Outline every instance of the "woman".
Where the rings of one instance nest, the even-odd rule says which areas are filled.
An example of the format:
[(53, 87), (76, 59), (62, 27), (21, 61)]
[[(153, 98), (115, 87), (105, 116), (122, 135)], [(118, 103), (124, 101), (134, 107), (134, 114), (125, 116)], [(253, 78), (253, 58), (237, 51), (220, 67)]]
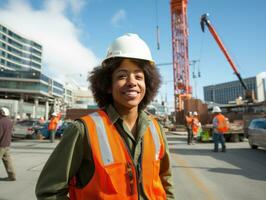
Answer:
[(91, 73), (89, 79), (94, 97), (99, 107), (99, 111), (79, 119), (65, 132), (62, 140), (50, 157), (40, 175), (36, 188), (37, 199), (58, 199), (67, 198), (68, 193), (71, 199), (174, 199), (170, 163), (170, 156), (165, 136), (157, 122), (143, 111), (155, 96), (160, 84), (160, 77), (152, 59), (149, 48), (144, 41), (135, 34), (125, 34), (114, 41), (108, 49), (107, 56), (100, 66), (94, 69)]

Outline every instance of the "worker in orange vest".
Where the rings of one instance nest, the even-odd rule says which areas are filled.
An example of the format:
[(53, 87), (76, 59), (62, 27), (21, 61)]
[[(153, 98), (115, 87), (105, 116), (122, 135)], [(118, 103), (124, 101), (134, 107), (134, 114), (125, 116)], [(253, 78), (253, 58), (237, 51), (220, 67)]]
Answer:
[(226, 147), (225, 142), (224, 133), (228, 131), (228, 124), (227, 120), (225, 116), (221, 114), (221, 110), (218, 106), (214, 106), (212, 112), (213, 114), (214, 112), (213, 125), (213, 134), (214, 148), (214, 152), (218, 152), (218, 146), (220, 142), (222, 146), (222, 152), (226, 152)]
[(36, 194), (38, 199), (68, 199), (68, 195), (71, 200), (106, 200), (130, 200), (147, 199), (174, 200), (173, 185), (169, 151), (164, 131), (157, 120), (147, 114), (144, 109), (155, 97), (160, 85), (160, 75), (151, 56), (150, 50), (146, 43), (136, 34), (125, 34), (114, 41), (109, 48), (106, 57), (100, 66), (96, 67), (90, 74), (89, 79), (93, 96), (100, 109), (79, 119), (67, 128), (61, 141), (51, 155), (41, 173), (36, 186)]
[(195, 138), (198, 136), (200, 125), (201, 127), (200, 122), (198, 116), (198, 114), (195, 110), (193, 113), (192, 125), (193, 139), (192, 145), (193, 143), (194, 145), (194, 142)]
[(57, 114), (58, 113), (53, 112), (51, 115), (51, 117), (48, 127), (48, 129), (50, 137), (50, 142), (53, 143), (55, 139), (55, 134), (57, 130), (57, 125), (59, 121)]
[(189, 111), (185, 117), (186, 118), (186, 122), (187, 134), (188, 132), (187, 137), (187, 144), (190, 145), (192, 143), (193, 139), (192, 125), (193, 117), (191, 110), (190, 113)]

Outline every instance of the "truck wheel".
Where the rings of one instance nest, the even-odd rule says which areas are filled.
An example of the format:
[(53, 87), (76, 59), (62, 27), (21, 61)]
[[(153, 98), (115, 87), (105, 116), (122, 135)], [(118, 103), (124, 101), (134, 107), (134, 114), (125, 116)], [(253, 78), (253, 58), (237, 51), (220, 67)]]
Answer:
[(233, 142), (239, 142), (239, 135), (237, 134), (232, 134), (230, 138), (230, 141)]

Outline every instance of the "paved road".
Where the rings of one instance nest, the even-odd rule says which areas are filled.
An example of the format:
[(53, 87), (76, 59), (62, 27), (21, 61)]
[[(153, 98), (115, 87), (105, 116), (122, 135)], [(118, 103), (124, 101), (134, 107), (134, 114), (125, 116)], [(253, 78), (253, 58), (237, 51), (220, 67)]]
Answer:
[(186, 145), (186, 136), (181, 136), (170, 134), (168, 134), (168, 141), (171, 153), (172, 153), (172, 164), (174, 176), (176, 199), (189, 200), (193, 199), (202, 200), (232, 200), (258, 200), (265, 199), (266, 195), (266, 149), (251, 150), (247, 142), (235, 143), (227, 143), (228, 150), (227, 153), (216, 153), (211, 151), (213, 148), (213, 144), (209, 143), (203, 143), (192, 145)]
[[(228, 143), (228, 153), (215, 153), (211, 151), (213, 144), (208, 143), (191, 145), (186, 145), (186, 135), (178, 134), (167, 134), (171, 155), (175, 186), (175, 191), (177, 199), (186, 200), (210, 200), (214, 199), (235, 200), (265, 199), (266, 193), (266, 150), (259, 149), (254, 151), (250, 149), (247, 142), (241, 143)], [(57, 143), (52, 144), (48, 141), (28, 140), (21, 140), (12, 143), (11, 151), (17, 174), (17, 181), (11, 182), (0, 181), (0, 200), (35, 200), (34, 190), (37, 178), (44, 164)], [(2, 162), (0, 162), (0, 177), (5, 177), (6, 175)]]
[[(13, 182), (0, 181), (0, 200), (35, 200), (36, 198), (34, 193), (36, 181), (43, 166), (46, 161), (51, 153), (58, 142), (52, 144), (47, 140), (20, 140), (12, 143), (11, 150), (12, 157), (16, 171), (17, 175), (17, 181)], [(2, 162), (0, 162), (0, 177), (6, 177), (6, 173)]]

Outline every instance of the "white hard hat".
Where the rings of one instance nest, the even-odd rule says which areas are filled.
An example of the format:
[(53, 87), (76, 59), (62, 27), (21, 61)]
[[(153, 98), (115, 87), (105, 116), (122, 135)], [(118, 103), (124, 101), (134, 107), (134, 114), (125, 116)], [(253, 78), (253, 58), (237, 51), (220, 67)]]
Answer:
[(9, 116), (10, 114), (9, 110), (5, 107), (1, 107), (0, 111), (3, 116)]
[(55, 116), (57, 116), (57, 114), (58, 113), (54, 112), (50, 115)]
[(191, 116), (192, 114), (191, 110), (190, 112), (189, 110), (188, 115)]
[(214, 106), (212, 112), (213, 113), (220, 113), (221, 111), (220, 107), (216, 106)]
[(107, 51), (107, 55), (103, 62), (110, 58), (117, 57), (133, 58), (146, 60), (154, 62), (153, 61), (151, 54), (151, 52), (147, 44), (136, 34), (131, 33), (127, 33), (115, 39), (114, 41), (109, 47)]
[(198, 114), (195, 110), (193, 113), (194, 116), (197, 116)]

